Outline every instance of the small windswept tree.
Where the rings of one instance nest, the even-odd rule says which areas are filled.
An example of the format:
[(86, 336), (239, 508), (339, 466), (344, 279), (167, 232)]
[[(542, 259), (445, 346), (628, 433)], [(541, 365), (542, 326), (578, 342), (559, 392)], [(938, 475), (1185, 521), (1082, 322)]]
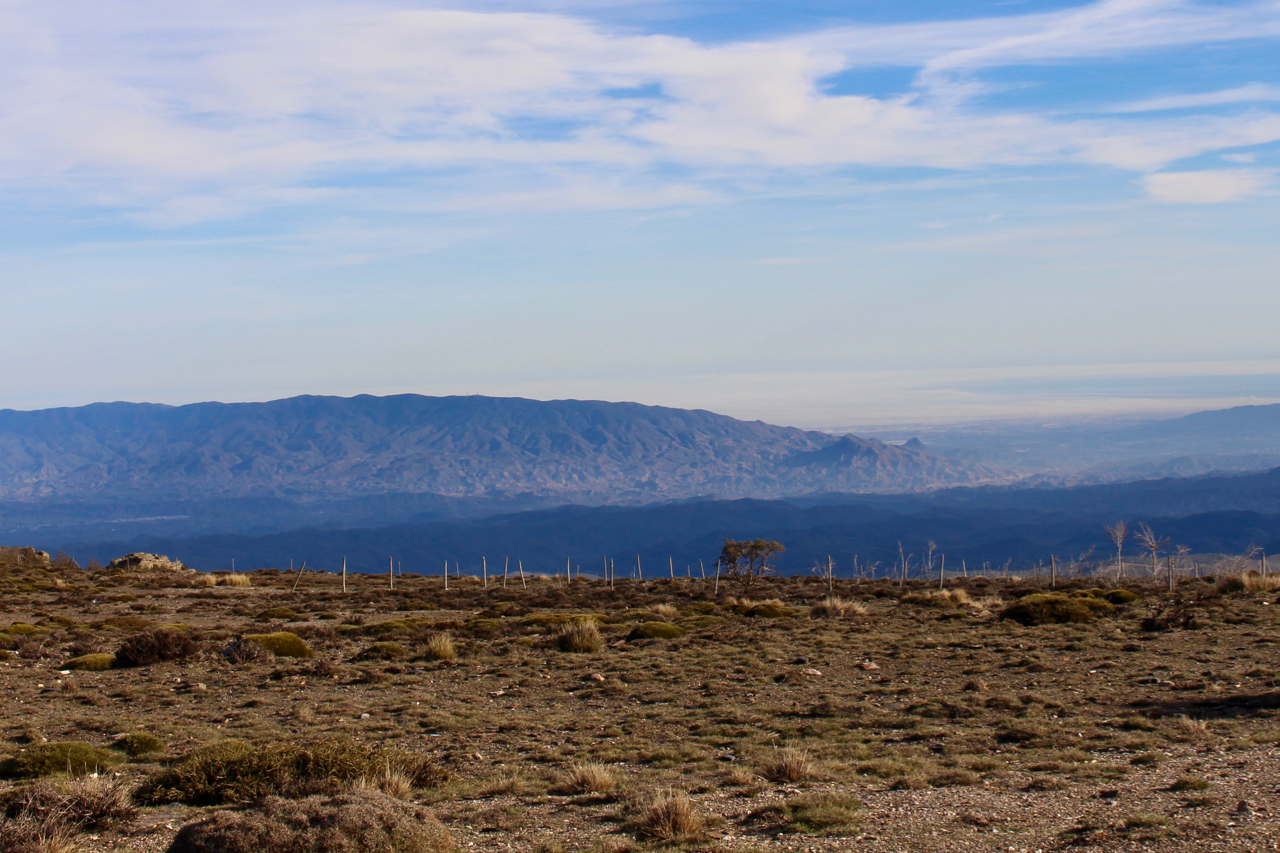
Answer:
[(732, 579), (739, 580), (750, 586), (757, 579), (774, 573), (773, 560), (777, 555), (785, 551), (784, 546), (777, 542), (757, 538), (753, 540), (734, 540), (726, 539), (720, 556), (721, 573)]
[(1103, 526), (1110, 537), (1116, 549), (1117, 554), (1116, 571), (1117, 580), (1119, 580), (1123, 573), (1122, 548), (1129, 531), (1127, 522), (1121, 520), (1112, 525)]
[(1158, 555), (1163, 552), (1169, 544), (1170, 539), (1158, 537), (1147, 523), (1140, 523), (1136, 536), (1143, 549), (1149, 553), (1152, 561), (1152, 577), (1158, 576)]

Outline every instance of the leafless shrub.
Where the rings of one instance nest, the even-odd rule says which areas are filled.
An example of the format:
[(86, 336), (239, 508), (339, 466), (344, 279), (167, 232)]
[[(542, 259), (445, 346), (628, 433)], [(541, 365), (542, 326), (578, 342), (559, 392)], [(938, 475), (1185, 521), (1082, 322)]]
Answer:
[(151, 630), (138, 632), (127, 638), (116, 652), (115, 667), (134, 667), (150, 665), (164, 661), (182, 660), (194, 656), (200, 647), (186, 631), (159, 628)]

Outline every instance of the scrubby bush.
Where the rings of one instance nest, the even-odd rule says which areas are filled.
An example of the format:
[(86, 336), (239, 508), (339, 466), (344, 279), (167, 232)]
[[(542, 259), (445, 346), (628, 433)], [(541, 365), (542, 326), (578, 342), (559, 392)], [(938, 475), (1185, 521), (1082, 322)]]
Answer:
[(114, 666), (119, 667), (134, 667), (151, 665), (159, 662), (182, 660), (193, 656), (199, 651), (199, 644), (190, 636), (189, 632), (164, 628), (157, 628), (136, 633), (126, 639), (116, 651)]
[(181, 828), (167, 853), (446, 853), (455, 849), (448, 831), (428, 810), (376, 791), (365, 790), (332, 796), (313, 796), (298, 800), (270, 797), (249, 811), (223, 811)]
[(259, 613), (256, 618), (260, 620), (297, 620), (298, 614), (290, 608), (282, 606), (278, 606), (270, 608)]
[(604, 648), (604, 643), (599, 631), (597, 624), (594, 620), (580, 620), (564, 625), (557, 637), (557, 645), (561, 651), (579, 653), (598, 652)]
[(1216, 589), (1219, 593), (1248, 592), (1268, 592), (1280, 589), (1280, 575), (1263, 575), (1253, 570), (1249, 570), (1241, 574), (1223, 577), (1216, 583)]
[(438, 767), (425, 756), (391, 748), (371, 748), (347, 738), (335, 737), (306, 743), (277, 743), (259, 744), (230, 740), (199, 747), (174, 766), (149, 776), (135, 795), (142, 804), (161, 804), (175, 801), (195, 805), (217, 805), (227, 803), (246, 803), (265, 795), (301, 796), (336, 793), (338, 784), (377, 775), (389, 768), (402, 772), (419, 786), (438, 782), (443, 777)]
[(687, 632), (679, 626), (664, 622), (650, 621), (637, 626), (628, 635), (628, 640), (651, 639), (675, 639), (685, 636)]
[(1112, 611), (1113, 607), (1110, 603), (1087, 597), (1075, 597), (1060, 593), (1036, 593), (1020, 598), (1001, 613), (1001, 618), (1012, 620), (1024, 625), (1079, 623), (1090, 622)]
[(102, 671), (112, 668), (117, 657), (110, 653), (91, 653), (72, 658), (64, 664), (65, 669), (80, 671)]
[(120, 755), (81, 741), (35, 744), (0, 763), (0, 775), (21, 778), (34, 778), (56, 774), (68, 774), (74, 776), (100, 772), (121, 763), (123, 759)]
[(1123, 589), (1116, 589), (1108, 592), (1102, 597), (1110, 604), (1120, 606), (1132, 604), (1141, 600), (1141, 596), (1131, 590)]
[(311, 658), (315, 654), (310, 647), (297, 635), (289, 632), (276, 632), (268, 634), (257, 634), (244, 636), (244, 640), (258, 645), (279, 657), (306, 658)]
[(78, 778), (39, 781), (10, 795), (5, 813), (9, 820), (19, 820), (25, 816), (36, 818), (45, 822), (56, 822), (77, 830), (106, 829), (128, 823), (136, 817), (138, 810), (132, 801), (130, 787), (125, 780), (99, 776), (86, 776)]

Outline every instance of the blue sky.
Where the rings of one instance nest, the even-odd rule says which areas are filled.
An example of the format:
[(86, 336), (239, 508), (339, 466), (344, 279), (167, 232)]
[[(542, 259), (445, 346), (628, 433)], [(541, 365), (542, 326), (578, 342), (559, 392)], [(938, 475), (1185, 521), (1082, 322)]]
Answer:
[(1168, 411), (1280, 399), (1280, 348), (1270, 326), (1280, 307), (1280, 2), (763, 2), (225, 2), (56, 4), (0, 0), (0, 299), (8, 322), (0, 347), (0, 407), (30, 408), (114, 399), (172, 402), (267, 399), (301, 393), (474, 393), (637, 400), (812, 427)]

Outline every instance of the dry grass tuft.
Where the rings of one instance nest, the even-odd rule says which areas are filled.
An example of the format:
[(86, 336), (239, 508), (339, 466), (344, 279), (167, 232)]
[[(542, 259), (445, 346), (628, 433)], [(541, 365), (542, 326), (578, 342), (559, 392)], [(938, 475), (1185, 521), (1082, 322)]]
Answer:
[(593, 620), (578, 620), (563, 626), (557, 638), (557, 645), (561, 651), (577, 653), (589, 653), (601, 651), (604, 647), (604, 642), (600, 634), (597, 623)]
[(864, 615), (868, 612), (866, 606), (859, 602), (837, 596), (827, 596), (811, 608), (811, 616), (822, 618), (845, 618)]
[(702, 837), (707, 827), (707, 819), (696, 807), (686, 792), (674, 790), (663, 790), (656, 795), (635, 825), (638, 835), (664, 842), (685, 843), (695, 841)]
[(1238, 575), (1224, 577), (1217, 583), (1217, 591), (1221, 593), (1242, 592), (1270, 592), (1280, 589), (1280, 575), (1273, 574), (1263, 575), (1255, 571), (1251, 570)]
[(565, 777), (558, 787), (564, 792), (574, 794), (609, 794), (618, 787), (618, 780), (615, 774), (606, 766), (597, 763), (573, 764), (569, 769)]
[(664, 603), (652, 607), (650, 611), (668, 621), (678, 618), (680, 614), (679, 609), (673, 605)]
[(442, 632), (429, 635), (423, 647), (423, 655), (427, 660), (436, 661), (454, 661), (457, 657), (457, 652), (451, 634), (447, 632)]
[(772, 782), (783, 784), (811, 781), (818, 776), (817, 768), (807, 750), (784, 748), (774, 751), (758, 768), (759, 775)]
[(137, 816), (138, 808), (133, 804), (131, 787), (125, 780), (98, 776), (87, 776), (72, 779), (42, 780), (19, 792), (9, 803), (7, 813), (12, 818), (29, 815), (45, 823), (59, 823), (77, 830), (106, 829), (127, 824)]

